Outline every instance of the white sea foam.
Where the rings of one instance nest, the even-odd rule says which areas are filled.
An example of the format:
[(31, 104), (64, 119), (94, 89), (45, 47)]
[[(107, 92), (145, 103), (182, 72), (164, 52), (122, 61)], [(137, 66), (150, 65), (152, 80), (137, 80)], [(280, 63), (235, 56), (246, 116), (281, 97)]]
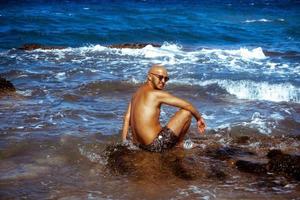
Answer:
[(55, 77), (59, 80), (60, 80), (60, 81), (65, 79), (66, 77), (66, 73), (64, 72), (59, 72), (61, 73), (57, 73)]
[(229, 93), (235, 96), (240, 99), (257, 100), (265, 100), (277, 102), (284, 101), (289, 101), (293, 102), (300, 103), (300, 89), (296, 87), (289, 83), (276, 84), (272, 84), (265, 82), (257, 82), (245, 80), (236, 81), (226, 80), (209, 80), (201, 83), (200, 85), (218, 84), (219, 86), (223, 88)]
[(246, 60), (255, 59), (259, 60), (260, 59), (265, 59), (266, 57), (261, 47), (260, 47), (250, 50), (246, 48), (242, 48), (235, 50), (231, 50), (213, 49), (202, 49), (202, 52), (208, 54), (216, 55), (219, 59), (223, 60), (228, 58), (230, 56), (239, 57), (242, 59)]
[(16, 93), (17, 93), (24, 96), (32, 96), (32, 90), (24, 90), (26, 91), (17, 90)]
[(180, 79), (182, 80), (171, 80), (170, 83), (182, 85), (193, 85), (206, 86), (216, 84), (227, 91), (230, 94), (235, 95), (238, 99), (251, 100), (263, 100), (277, 102), (283, 102), (281, 101), (300, 103), (300, 88), (297, 87), (289, 83), (273, 84), (266, 82), (257, 82), (249, 80), (236, 80), (238, 81), (228, 80), (214, 79), (203, 81), (199, 81), (195, 79), (185, 78)]
[(153, 47), (152, 45), (148, 45), (143, 48), (139, 49), (121, 48), (123, 49), (113, 48), (109, 48), (104, 46), (98, 45), (92, 45), (83, 47), (49, 50), (37, 49), (32, 52), (51, 52), (57, 55), (59, 59), (63, 58), (67, 54), (72, 53), (79, 54), (85, 57), (87, 53), (94, 52), (102, 52), (108, 54), (106, 55), (113, 54), (123, 56), (129, 56), (154, 59), (160, 59), (159, 62), (164, 62), (170, 64), (193, 63), (197, 63), (201, 58), (206, 57), (216, 57), (220, 60), (232, 60), (232, 57), (244, 60), (258, 60), (266, 58), (261, 47), (256, 48), (252, 49), (244, 48), (230, 50), (218, 49), (203, 49), (192, 51), (185, 51), (180, 45), (165, 43), (160, 47)]
[(263, 19), (251, 20), (245, 20), (244, 22), (248, 23), (261, 22), (272, 22), (272, 20), (270, 20), (262, 18)]

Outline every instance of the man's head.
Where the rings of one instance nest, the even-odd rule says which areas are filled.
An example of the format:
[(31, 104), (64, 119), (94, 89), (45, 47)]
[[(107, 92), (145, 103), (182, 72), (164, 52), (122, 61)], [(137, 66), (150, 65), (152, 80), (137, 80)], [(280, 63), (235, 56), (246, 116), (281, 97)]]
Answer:
[(154, 89), (158, 89), (160, 90), (164, 89), (166, 83), (169, 79), (167, 71), (164, 66), (157, 64), (156, 64), (152, 66), (148, 72), (148, 81)]

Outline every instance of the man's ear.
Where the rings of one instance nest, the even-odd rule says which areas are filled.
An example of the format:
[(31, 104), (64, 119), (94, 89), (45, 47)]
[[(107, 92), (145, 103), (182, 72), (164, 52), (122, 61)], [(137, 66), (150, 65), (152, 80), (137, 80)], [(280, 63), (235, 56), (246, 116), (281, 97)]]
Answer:
[(152, 80), (152, 78), (148, 73), (147, 78), (147, 80), (150, 81)]

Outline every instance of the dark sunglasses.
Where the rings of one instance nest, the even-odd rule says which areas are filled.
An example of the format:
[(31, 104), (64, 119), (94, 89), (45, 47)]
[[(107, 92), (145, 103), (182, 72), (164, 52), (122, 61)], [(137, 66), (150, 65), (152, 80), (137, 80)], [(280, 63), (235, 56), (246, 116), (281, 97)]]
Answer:
[(167, 76), (160, 75), (152, 73), (151, 74), (155, 76), (159, 79), (160, 82), (161, 80), (162, 82), (163, 78), (166, 83), (169, 79), (169, 77)]

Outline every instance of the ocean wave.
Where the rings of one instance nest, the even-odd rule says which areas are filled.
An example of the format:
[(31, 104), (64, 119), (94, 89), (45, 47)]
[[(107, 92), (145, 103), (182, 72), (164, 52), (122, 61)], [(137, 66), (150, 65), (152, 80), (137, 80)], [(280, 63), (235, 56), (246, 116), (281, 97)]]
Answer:
[(215, 57), (219, 59), (224, 60), (228, 59), (235, 58), (247, 61), (255, 60), (259, 60), (267, 58), (264, 53), (261, 47), (254, 48), (250, 48), (242, 47), (239, 49), (209, 49), (205, 48), (188, 51), (180, 45), (176, 44), (165, 43), (160, 47), (155, 47), (150, 44), (141, 49), (123, 48), (113, 48), (107, 47), (100, 45), (93, 45), (81, 47), (73, 48), (69, 47), (64, 49), (37, 49), (32, 52), (43, 52), (47, 53), (51, 52), (62, 58), (66, 56), (63, 54), (71, 54), (69, 53), (78, 54), (84, 56), (89, 53), (104, 53), (108, 55), (131, 56), (136, 57), (140, 57), (148, 59), (158, 59), (166, 64), (196, 63), (204, 57)]
[(257, 100), (265, 100), (270, 101), (279, 102), (283, 101), (290, 102), (300, 103), (300, 89), (296, 87), (289, 83), (276, 84), (272, 84), (265, 82), (257, 82), (245, 80), (234, 81), (230, 80), (209, 80), (203, 82), (204, 85), (208, 84), (217, 83), (221, 87), (225, 89), (226, 91), (240, 99)]
[(281, 18), (279, 18), (275, 20), (272, 20), (263, 18), (261, 19), (256, 19), (250, 20), (248, 19), (243, 22), (246, 23), (250, 23), (263, 22), (264, 23), (277, 21), (282, 22), (286, 21), (285, 20)]
[(217, 79), (207, 80), (199, 82), (198, 80), (188, 79), (183, 79), (179, 81), (173, 81), (173, 83), (181, 84), (185, 84), (193, 86), (194, 85), (206, 86), (216, 84), (220, 87), (224, 89), (230, 94), (235, 96), (239, 99), (252, 100), (263, 100), (277, 102), (291, 102), (300, 103), (300, 89), (289, 83), (272, 84), (267, 82), (258, 82), (247, 80), (235, 80), (237, 81), (229, 80), (222, 80)]

